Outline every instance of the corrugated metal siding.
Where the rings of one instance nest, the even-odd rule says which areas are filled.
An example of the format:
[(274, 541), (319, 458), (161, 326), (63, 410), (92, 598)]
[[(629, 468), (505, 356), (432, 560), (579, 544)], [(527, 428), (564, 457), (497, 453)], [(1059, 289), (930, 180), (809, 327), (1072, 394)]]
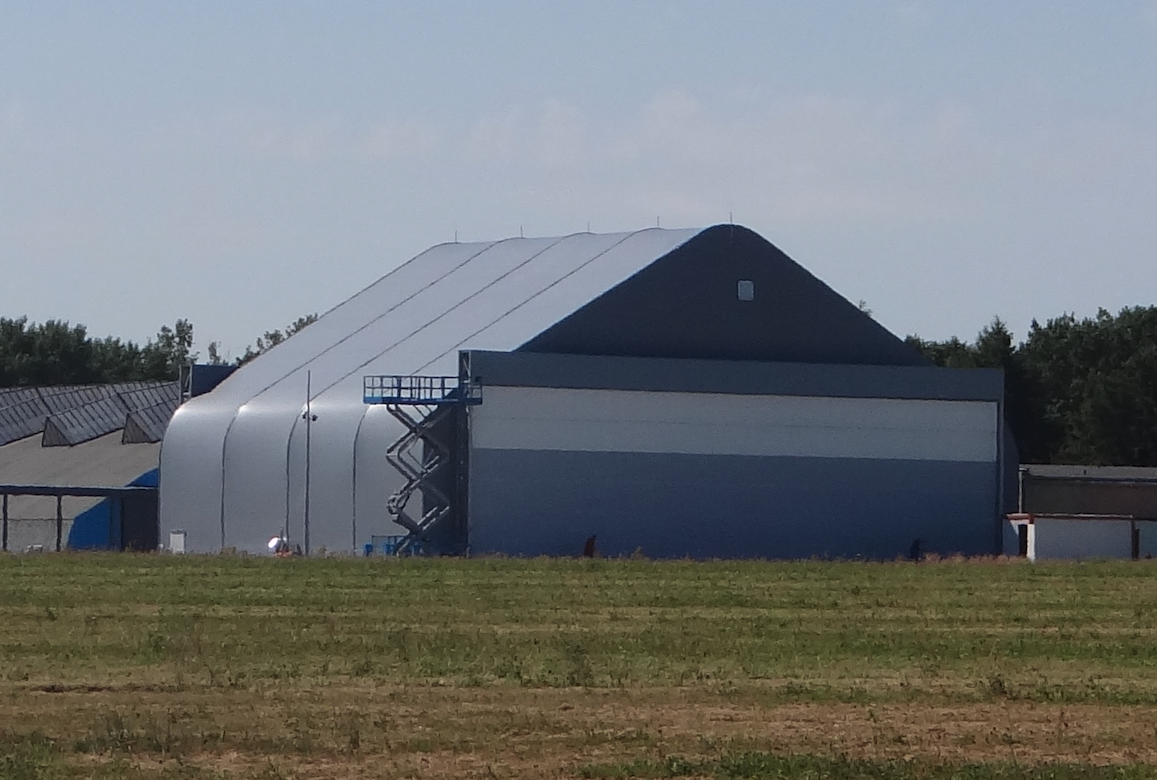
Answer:
[[(1129, 521), (1048, 519), (1035, 522), (1034, 556), (1036, 560), (1085, 560), (1116, 559), (1129, 560), (1132, 556), (1132, 529), (1134, 524)], [(1150, 523), (1142, 523), (1141, 535), (1143, 539)]]
[(629, 452), (989, 462), (997, 461), (997, 406), (995, 402), (769, 396), (502, 387), (487, 387), (484, 404), (472, 410), (472, 447), (482, 449)]
[(544, 555), (580, 555), (585, 538), (595, 533), (603, 555), (628, 555), (637, 550), (656, 558), (807, 558), (812, 557), (888, 559), (907, 556), (917, 538), (924, 553), (997, 554), (995, 506), (996, 488), (994, 463), (613, 452), (473, 450), (470, 461), (470, 548), (473, 554)]
[(637, 548), (658, 557), (893, 557), (906, 554), (918, 538), (923, 552), (993, 554), (997, 549), (998, 430), (997, 403), (972, 401), (738, 395), (487, 386), (483, 405), (471, 408), (470, 495), (470, 548), (477, 553), (576, 555), (587, 535), (597, 534), (604, 554), (627, 554)]
[(929, 366), (891, 366), (852, 364), (826, 364), (650, 358), (511, 352), (466, 351), (465, 355), (471, 374), (489, 386), (540, 387), (735, 394), (943, 400), (999, 400), (1003, 394), (1003, 372), (997, 369), (946, 369)]
[(1146, 519), (1157, 519), (1157, 480), (1153, 481), (1115, 481), (1111, 479), (1089, 480), (1059, 478), (1043, 479), (1026, 476), (1023, 481), (1022, 501), (1024, 511), (1029, 513), (1084, 514), (1124, 514)]

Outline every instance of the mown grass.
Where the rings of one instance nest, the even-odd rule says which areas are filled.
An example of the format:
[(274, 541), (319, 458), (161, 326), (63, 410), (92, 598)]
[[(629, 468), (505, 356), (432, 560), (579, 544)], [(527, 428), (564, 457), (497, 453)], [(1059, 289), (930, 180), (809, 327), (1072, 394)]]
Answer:
[[(799, 755), (761, 751), (758, 736), (708, 747), (656, 727), (600, 726), (608, 699), (657, 721), (669, 708), (728, 707), (742, 713), (800, 705), (834, 708), (1035, 706), (1092, 708), (1109, 716), (1124, 707), (1157, 708), (1157, 563), (1026, 564), (1014, 561), (911, 563), (658, 562), (643, 560), (360, 560), (121, 555), (0, 556), (0, 713), (31, 712), (26, 722), (0, 722), (0, 777), (66, 777), (98, 770), (150, 776), (248, 776), (289, 771), (271, 764), (209, 769), (186, 761), (202, 755), (300, 756), (337, 762), (383, 750), (400, 757), (431, 753), (502, 756), (503, 748), (550, 752), (570, 770), (604, 776), (674, 776), (664, 749), (690, 748), (684, 774), (725, 777), (935, 777), (955, 765), (963, 777), (1070, 776), (1061, 764), (1041, 765), (1057, 774), (1014, 775), (1002, 761), (904, 760), (883, 753), (844, 759), (837, 750)], [(1149, 777), (1149, 767), (1128, 760), (1138, 735), (1121, 736), (1125, 766), (1103, 777)], [(587, 695), (589, 723), (557, 712)], [(582, 762), (590, 752), (609, 751), (623, 760)], [(727, 755), (758, 768), (739, 775)], [(477, 707), (478, 728), (456, 710)]]
[(290, 560), (67, 555), (5, 558), (0, 568), (0, 680), (46, 685), (119, 683), (236, 686), (270, 681), (366, 678), (387, 682), (427, 681), (458, 685), (599, 686), (718, 684), (763, 680), (783, 683), (773, 691), (786, 698), (863, 701), (931, 695), (985, 700), (1009, 696), (1070, 702), (1157, 702), (1157, 567), (1144, 564), (1063, 565), (802, 563), (515, 560)]

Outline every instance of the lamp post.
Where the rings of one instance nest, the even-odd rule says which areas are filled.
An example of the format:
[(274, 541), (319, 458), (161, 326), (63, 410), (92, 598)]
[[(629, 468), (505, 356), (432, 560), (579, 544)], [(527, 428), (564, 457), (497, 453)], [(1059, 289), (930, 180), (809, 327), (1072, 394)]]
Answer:
[(318, 417), (311, 412), (311, 371), (307, 371), (307, 387), (305, 411), (303, 415), (306, 425), (305, 470), (304, 505), (304, 531), (303, 538), (305, 555), (310, 555), (310, 499), (311, 477), (311, 430), (312, 424)]

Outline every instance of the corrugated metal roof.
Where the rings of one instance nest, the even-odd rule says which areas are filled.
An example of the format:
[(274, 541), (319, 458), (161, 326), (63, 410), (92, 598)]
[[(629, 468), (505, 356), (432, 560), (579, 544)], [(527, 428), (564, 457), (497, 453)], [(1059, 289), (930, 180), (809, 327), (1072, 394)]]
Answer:
[(39, 394), (36, 388), (28, 387), (17, 387), (13, 388), (0, 389), (0, 410), (32, 400), (39, 398)]
[(180, 391), (177, 382), (144, 382), (113, 385), (115, 390), (130, 411), (148, 408), (168, 404), (175, 408), (180, 399)]
[(49, 413), (48, 407), (33, 389), (30, 394), (25, 392), (21, 397), (13, 393), (12, 398), (23, 397), (27, 400), (12, 403), (0, 409), (0, 445), (35, 435), (43, 430), (45, 420)]
[(123, 428), (128, 414), (136, 410), (151, 409), (147, 441), (154, 441), (158, 425), (167, 425), (168, 419), (160, 420), (165, 409), (170, 415), (180, 402), (179, 383), (149, 381), (98, 385), (73, 385), (0, 390), (0, 446), (43, 432), (41, 444), (45, 446), (72, 446)]
[(84, 405), (108, 398), (114, 394), (111, 385), (69, 385), (45, 387), (39, 388), (41, 397), (49, 409), (50, 414), (59, 414)]
[(179, 403), (179, 399), (175, 398), (155, 405), (134, 410), (130, 412), (126, 418), (121, 443), (130, 444), (160, 442), (171, 418)]
[(70, 446), (94, 439), (120, 429), (124, 427), (128, 409), (118, 395), (112, 395), (50, 416), (46, 419), (42, 442), (43, 446)]

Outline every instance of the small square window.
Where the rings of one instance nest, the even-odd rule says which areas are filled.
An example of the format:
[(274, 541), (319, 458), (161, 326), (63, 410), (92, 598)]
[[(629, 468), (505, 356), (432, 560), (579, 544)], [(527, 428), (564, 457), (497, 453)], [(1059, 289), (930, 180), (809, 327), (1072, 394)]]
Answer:
[(739, 280), (737, 290), (739, 300), (744, 301), (754, 301), (754, 282), (751, 280)]

